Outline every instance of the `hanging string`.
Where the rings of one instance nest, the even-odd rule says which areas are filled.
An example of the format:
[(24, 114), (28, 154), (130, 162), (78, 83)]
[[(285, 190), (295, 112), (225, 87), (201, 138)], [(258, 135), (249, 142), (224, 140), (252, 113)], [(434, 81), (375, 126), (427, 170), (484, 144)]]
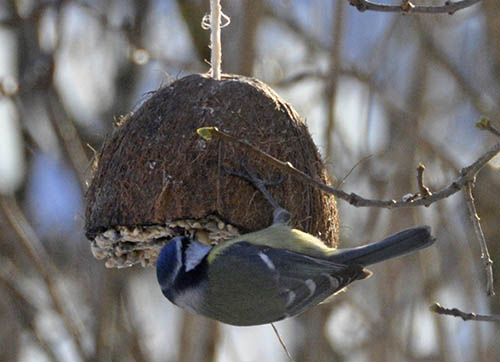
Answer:
[[(201, 25), (203, 29), (210, 29), (210, 40), (211, 58), (210, 62), (211, 66), (211, 74), (214, 79), (220, 80), (221, 76), (221, 61), (222, 57), (221, 42), (221, 28), (230, 25), (230, 18), (222, 12), (220, 0), (210, 0), (210, 14), (208, 14), (203, 17)], [(224, 24), (221, 23), (221, 19), (225, 20)]]

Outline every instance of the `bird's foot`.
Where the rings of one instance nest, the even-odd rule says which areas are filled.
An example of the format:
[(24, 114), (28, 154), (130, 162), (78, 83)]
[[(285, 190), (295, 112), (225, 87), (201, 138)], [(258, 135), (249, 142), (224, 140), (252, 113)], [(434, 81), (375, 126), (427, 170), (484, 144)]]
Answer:
[(252, 184), (255, 188), (261, 192), (269, 203), (274, 207), (273, 218), (273, 224), (277, 223), (288, 224), (290, 223), (291, 217), (288, 211), (281, 207), (271, 195), (265, 186), (273, 186), (281, 184), (283, 181), (283, 176), (281, 175), (275, 180), (264, 180), (257, 176), (255, 172), (248, 167), (245, 161), (242, 161), (241, 164), (243, 171), (237, 171), (233, 170), (223, 169), (225, 173), (235, 176), (240, 177)]

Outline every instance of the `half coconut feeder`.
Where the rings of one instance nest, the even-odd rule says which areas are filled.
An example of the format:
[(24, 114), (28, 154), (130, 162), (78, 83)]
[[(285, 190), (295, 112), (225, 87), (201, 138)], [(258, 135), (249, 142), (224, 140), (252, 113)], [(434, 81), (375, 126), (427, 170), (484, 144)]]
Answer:
[(293, 226), (318, 237), (330, 246), (335, 246), (338, 238), (338, 224), (335, 198), (284, 174), (263, 161), (250, 156), (241, 145), (217, 141), (208, 142), (197, 135), (197, 128), (215, 126), (239, 139), (245, 140), (261, 150), (281, 160), (290, 162), (297, 168), (323, 182), (328, 183), (327, 173), (306, 126), (294, 109), (265, 84), (255, 79), (225, 74), (220, 81), (204, 75), (191, 75), (180, 79), (156, 91), (133, 113), (124, 118), (104, 144), (100, 153), (92, 182), (86, 194), (86, 236), (91, 240), (93, 253), (96, 258), (105, 259), (107, 267), (122, 267), (140, 263), (144, 266), (153, 265), (162, 246), (175, 236), (186, 235), (208, 244), (223, 242), (238, 235), (267, 227), (271, 224), (273, 210), (261, 194), (243, 179), (229, 174), (224, 169), (241, 170), (242, 160), (263, 178), (271, 180), (283, 175), (283, 182), (268, 189), (279, 204), (291, 213)]

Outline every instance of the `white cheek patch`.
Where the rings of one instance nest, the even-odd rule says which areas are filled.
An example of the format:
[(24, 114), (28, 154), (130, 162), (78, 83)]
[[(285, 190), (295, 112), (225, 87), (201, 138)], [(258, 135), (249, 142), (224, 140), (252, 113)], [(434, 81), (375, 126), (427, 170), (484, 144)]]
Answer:
[(193, 269), (200, 264), (204, 257), (209, 253), (212, 248), (204, 245), (197, 242), (191, 242), (186, 250), (185, 255), (185, 271), (188, 272)]
[(274, 264), (271, 260), (268, 255), (267, 255), (263, 252), (259, 252), (259, 256), (266, 265), (270, 270), (275, 271), (276, 269)]
[(176, 245), (176, 261), (175, 269), (172, 274), (172, 281), (176, 277), (178, 273), (182, 266), (182, 242), (180, 239), (176, 239), (175, 241)]

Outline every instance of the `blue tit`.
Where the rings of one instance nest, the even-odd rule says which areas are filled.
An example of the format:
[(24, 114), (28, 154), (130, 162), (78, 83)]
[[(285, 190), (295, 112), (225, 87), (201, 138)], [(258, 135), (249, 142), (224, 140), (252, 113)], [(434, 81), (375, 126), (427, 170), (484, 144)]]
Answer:
[(266, 324), (297, 315), (318, 304), (344, 288), (353, 281), (367, 278), (371, 273), (365, 267), (427, 247), (434, 242), (429, 226), (422, 226), (404, 230), (378, 242), (356, 248), (340, 249), (329, 248), (314, 236), (290, 227), (287, 223), (290, 215), (276, 204), (260, 180), (251, 175), (250, 181), (259, 189), (275, 208), (273, 224), (265, 229), (249, 233), (215, 246), (208, 246), (184, 236), (175, 237), (162, 248), (157, 261), (157, 277), (163, 294), (174, 304), (189, 311), (232, 325), (243, 326)]

